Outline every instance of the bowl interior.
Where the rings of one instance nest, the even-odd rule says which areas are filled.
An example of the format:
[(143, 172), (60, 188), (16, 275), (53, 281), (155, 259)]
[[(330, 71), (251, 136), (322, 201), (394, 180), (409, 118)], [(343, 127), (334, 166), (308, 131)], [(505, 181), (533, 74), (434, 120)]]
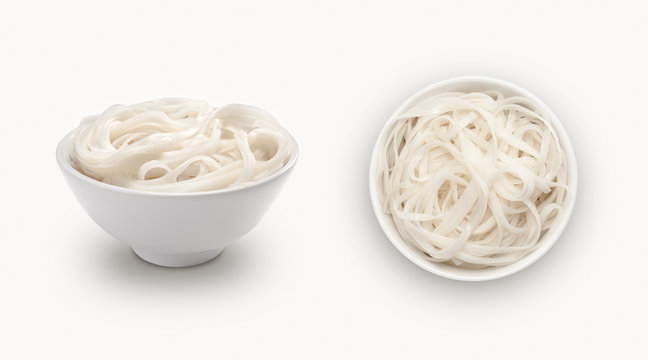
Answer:
[[(423, 89), (404, 102), (392, 115), (384, 126), (375, 144), (371, 158), (369, 179), (370, 185), (370, 195), (374, 212), (381, 227), (394, 246), (404, 255), (413, 262), (422, 268), (438, 275), (457, 280), (474, 281), (489, 280), (507, 276), (523, 269), (533, 263), (548, 251), (558, 238), (566, 225), (571, 215), (575, 202), (577, 183), (577, 176), (575, 156), (571, 143), (562, 124), (548, 107), (532, 94), (518, 86), (502, 80), (484, 77), (462, 77), (451, 79), (433, 84)], [(383, 150), (388, 133), (391, 124), (402, 111), (416, 104), (431, 95), (451, 91), (484, 91), (496, 89), (506, 96), (521, 95), (531, 100), (543, 116), (551, 122), (555, 129), (566, 157), (570, 195), (567, 207), (560, 224), (553, 232), (544, 234), (543, 244), (535, 251), (515, 263), (501, 267), (492, 267), (481, 269), (464, 269), (449, 264), (432, 262), (426, 259), (424, 255), (404, 241), (398, 232), (391, 216), (384, 213), (379, 200), (376, 184), (378, 154)]]

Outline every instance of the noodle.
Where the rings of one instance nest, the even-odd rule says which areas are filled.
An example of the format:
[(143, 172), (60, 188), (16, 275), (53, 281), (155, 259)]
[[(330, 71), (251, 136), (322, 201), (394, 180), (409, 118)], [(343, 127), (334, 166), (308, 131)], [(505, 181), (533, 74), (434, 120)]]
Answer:
[(271, 115), (260, 109), (245, 105), (225, 105), (214, 109), (207, 102), (185, 99), (160, 99), (132, 105), (113, 105), (101, 114), (85, 118), (74, 132), (71, 161), (77, 170), (90, 177), (103, 182), (127, 188), (159, 192), (193, 192), (242, 187), (276, 173), (287, 164), (294, 152), (292, 139)]
[(540, 246), (546, 233), (550, 232), (558, 226), (568, 200), (568, 180), (566, 159), (553, 127), (534, 107), (531, 101), (523, 97), (504, 97), (500, 92), (491, 91), (482, 93), (449, 92), (426, 98), (404, 110), (390, 127), (385, 145), (378, 158), (377, 187), (383, 211), (391, 216), (401, 237), (409, 244), (423, 253), (429, 261), (444, 262), (466, 268), (476, 268), (507, 265), (516, 262)]

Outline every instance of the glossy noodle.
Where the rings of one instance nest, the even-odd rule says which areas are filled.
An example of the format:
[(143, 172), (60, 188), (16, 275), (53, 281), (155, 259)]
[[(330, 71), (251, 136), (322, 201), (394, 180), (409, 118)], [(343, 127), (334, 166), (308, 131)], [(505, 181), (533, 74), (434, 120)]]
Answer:
[(197, 192), (242, 187), (263, 179), (277, 172), (287, 164), (293, 155), (294, 149), (292, 139), (271, 115), (260, 109), (245, 105), (226, 105), (216, 108), (203, 101), (184, 99), (160, 99), (132, 105), (114, 105), (101, 114), (85, 118), (76, 130), (73, 137), (73, 146), (70, 156), (72, 163), (78, 171), (99, 181), (127, 188), (158, 192)]
[(404, 110), (391, 125), (384, 148), (379, 157), (377, 178), (379, 197), (385, 213), (390, 214), (401, 237), (431, 261), (448, 263), (467, 268), (479, 268), (512, 264), (538, 248), (542, 243), (545, 234), (554, 230), (558, 225), (569, 199), (566, 157), (552, 126), (531, 101), (523, 97), (506, 97), (496, 91), (467, 93), (449, 92), (426, 98)]

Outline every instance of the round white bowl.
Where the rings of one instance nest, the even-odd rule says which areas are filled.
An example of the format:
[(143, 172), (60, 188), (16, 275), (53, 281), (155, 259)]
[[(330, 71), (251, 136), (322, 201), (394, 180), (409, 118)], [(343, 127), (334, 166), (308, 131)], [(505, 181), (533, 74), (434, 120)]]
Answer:
[[(574, 150), (564, 127), (555, 115), (542, 101), (525, 89), (506, 81), (487, 77), (468, 76), (449, 79), (435, 83), (421, 90), (408, 99), (392, 114), (379, 135), (374, 147), (370, 163), (369, 180), (370, 197), (375, 214), (382, 229), (393, 245), (407, 258), (420, 267), (432, 273), (451, 279), (467, 281), (480, 281), (496, 279), (513, 274), (529, 266), (545, 254), (556, 242), (569, 220), (575, 204), (577, 185), (577, 168)], [(561, 145), (567, 157), (568, 180), (571, 197), (565, 211), (561, 222), (554, 232), (545, 234), (542, 245), (535, 251), (516, 262), (507, 266), (478, 269), (465, 269), (446, 263), (431, 262), (420, 252), (402, 239), (390, 215), (384, 213), (381, 206), (376, 185), (377, 169), (377, 162), (379, 154), (385, 146), (389, 125), (406, 109), (428, 96), (449, 91), (485, 91), (494, 89), (498, 90), (506, 96), (520, 95), (530, 99), (541, 113), (551, 122), (557, 133)]]
[(129, 189), (108, 184), (95, 180), (77, 171), (70, 163), (73, 131), (62, 139), (58, 145), (56, 155), (59, 166), (73, 193), (91, 218), (107, 233), (131, 246), (137, 255), (148, 262), (167, 267), (182, 267), (196, 265), (213, 259), (229, 244), (246, 234), (260, 222), (268, 210), (292, 171), (298, 156), (297, 142), (291, 137), (294, 147), (294, 153), (287, 164), (276, 173), (262, 180), (241, 188), (189, 193), (161, 193)]

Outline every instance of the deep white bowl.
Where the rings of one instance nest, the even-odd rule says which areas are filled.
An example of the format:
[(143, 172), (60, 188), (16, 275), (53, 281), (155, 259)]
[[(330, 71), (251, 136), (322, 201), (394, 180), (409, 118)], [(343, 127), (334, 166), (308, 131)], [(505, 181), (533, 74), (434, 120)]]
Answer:
[[(454, 78), (435, 83), (421, 90), (408, 99), (392, 114), (379, 135), (374, 147), (370, 163), (369, 180), (370, 197), (375, 214), (381, 227), (391, 242), (401, 253), (418, 266), (432, 273), (455, 280), (472, 281), (492, 280), (513, 274), (529, 266), (545, 254), (554, 244), (564, 229), (569, 220), (575, 204), (577, 185), (577, 168), (574, 150), (564, 127), (555, 115), (542, 101), (525, 89), (506, 81), (487, 77), (470, 76)], [(567, 158), (568, 180), (571, 197), (567, 206), (560, 224), (554, 232), (545, 234), (542, 245), (538, 249), (516, 262), (507, 266), (478, 269), (464, 269), (445, 263), (430, 262), (422, 253), (405, 242), (399, 234), (391, 216), (383, 212), (380, 202), (376, 185), (377, 167), (378, 154), (384, 149), (389, 126), (403, 110), (429, 96), (450, 91), (485, 91), (493, 89), (498, 90), (506, 96), (521, 95), (531, 100), (537, 108), (553, 125), (557, 133), (561, 145)]]
[(191, 193), (160, 193), (129, 189), (108, 184), (95, 180), (77, 171), (70, 163), (73, 131), (62, 139), (58, 145), (56, 155), (59, 166), (65, 178), (76, 197), (91, 218), (107, 233), (131, 246), (136, 254), (146, 261), (162, 266), (181, 267), (200, 264), (215, 257), (228, 245), (253, 229), (265, 215), (295, 166), (298, 155), (297, 144), (293, 137), (294, 152), (288, 163), (279, 172), (243, 188), (217, 190)]

